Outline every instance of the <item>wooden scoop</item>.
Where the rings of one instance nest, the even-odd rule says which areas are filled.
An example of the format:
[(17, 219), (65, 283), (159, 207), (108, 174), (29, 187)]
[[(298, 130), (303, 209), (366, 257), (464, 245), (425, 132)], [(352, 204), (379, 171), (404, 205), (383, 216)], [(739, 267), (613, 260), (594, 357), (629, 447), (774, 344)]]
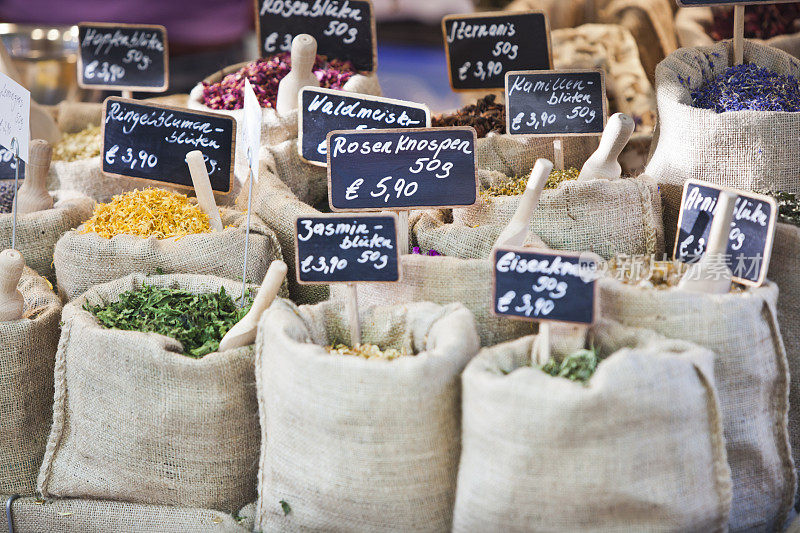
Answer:
[(250, 345), (255, 342), (258, 321), (263, 313), (276, 297), (279, 291), (288, 270), (287, 266), (282, 260), (276, 260), (271, 263), (250, 310), (241, 320), (230, 329), (222, 339), (219, 346), (219, 351), (229, 350)]
[(192, 180), (199, 207), (204, 212), (209, 216), (209, 221), (212, 231), (221, 232), (223, 228), (219, 212), (214, 197), (202, 152), (197, 149), (188, 153), (185, 158), (190, 170)]
[(542, 191), (553, 168), (553, 163), (545, 159), (537, 159), (517, 208), (508, 225), (503, 230), (495, 242), (495, 246), (521, 246), (527, 237), (531, 218), (538, 204)]
[(35, 139), (30, 142), (29, 153), (29, 160), (25, 169), (25, 179), (17, 192), (17, 214), (26, 214), (53, 208), (53, 199), (47, 189), (47, 176), (50, 166), (52, 154), (52, 147), (47, 141), (40, 139)]
[(276, 110), (278, 115), (285, 116), (298, 107), (298, 94), (300, 89), (306, 86), (319, 87), (320, 83), (312, 70), (316, 58), (317, 42), (310, 34), (299, 34), (292, 40), (291, 57), (291, 71), (280, 81), (277, 95)]
[(590, 156), (584, 164), (577, 180), (584, 181), (599, 179), (615, 180), (621, 178), (622, 168), (618, 161), (619, 156), (629, 140), (635, 128), (635, 124), (632, 118), (622, 113), (616, 113), (610, 117), (602, 135), (598, 149)]
[(727, 294), (731, 288), (732, 274), (723, 256), (727, 249), (734, 207), (737, 195), (729, 191), (721, 191), (716, 206), (716, 212), (712, 221), (708, 244), (704, 256), (685, 273), (678, 285), (679, 289), (688, 291), (712, 294)]
[(22, 274), (25, 263), (24, 259), (19, 251), (11, 249), (7, 249), (0, 252), (0, 322), (13, 321), (22, 318), (24, 307), (24, 299), (17, 287)]
[[(52, 115), (31, 98), (30, 105), (30, 133), (32, 138), (37, 139), (43, 139), (52, 144), (57, 143), (61, 137), (61, 133)], [(0, 71), (21, 85), (25, 86), (19, 73), (4, 43), (0, 39)]]

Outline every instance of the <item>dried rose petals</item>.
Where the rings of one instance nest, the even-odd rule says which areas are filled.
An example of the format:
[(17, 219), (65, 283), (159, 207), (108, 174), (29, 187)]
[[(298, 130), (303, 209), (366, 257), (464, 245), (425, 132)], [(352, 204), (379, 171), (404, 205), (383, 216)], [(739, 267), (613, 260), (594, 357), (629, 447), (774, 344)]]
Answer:
[[(203, 103), (212, 109), (229, 110), (242, 109), (244, 104), (243, 91), (245, 78), (249, 80), (262, 107), (275, 107), (280, 80), (288, 74), (291, 68), (291, 59), (289, 51), (266, 58), (259, 59), (224, 77), (220, 82), (212, 83), (203, 82)], [(349, 61), (333, 60), (329, 61), (318, 55), (312, 71), (320, 81), (320, 86), (324, 88), (341, 89), (348, 80), (357, 72)]]

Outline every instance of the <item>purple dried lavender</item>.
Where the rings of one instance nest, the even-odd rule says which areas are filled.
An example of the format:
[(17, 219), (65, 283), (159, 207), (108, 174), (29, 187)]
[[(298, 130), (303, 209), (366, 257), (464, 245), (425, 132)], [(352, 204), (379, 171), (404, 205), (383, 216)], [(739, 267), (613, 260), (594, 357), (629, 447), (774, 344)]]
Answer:
[(422, 252), (420, 247), (416, 246), (412, 248), (412, 254), (420, 255), (435, 256), (440, 256), (441, 254), (435, 250), (432, 249), (425, 253)]
[(9, 182), (0, 182), (0, 213), (10, 213), (13, 207), (14, 191), (14, 185), (13, 180)]
[(719, 113), (744, 110), (800, 112), (800, 85), (794, 76), (785, 76), (753, 64), (745, 64), (730, 67), (723, 73), (691, 93), (693, 107), (713, 110)]
[[(224, 77), (220, 82), (212, 83), (203, 82), (203, 103), (213, 109), (233, 110), (243, 108), (243, 90), (245, 79), (249, 80), (262, 107), (275, 107), (280, 80), (288, 74), (291, 68), (291, 59), (289, 51), (265, 58), (250, 63), (239, 70)], [(320, 81), (320, 86), (325, 88), (340, 89), (357, 72), (349, 61), (334, 60), (328, 61), (323, 56), (317, 56), (313, 69), (314, 74)]]

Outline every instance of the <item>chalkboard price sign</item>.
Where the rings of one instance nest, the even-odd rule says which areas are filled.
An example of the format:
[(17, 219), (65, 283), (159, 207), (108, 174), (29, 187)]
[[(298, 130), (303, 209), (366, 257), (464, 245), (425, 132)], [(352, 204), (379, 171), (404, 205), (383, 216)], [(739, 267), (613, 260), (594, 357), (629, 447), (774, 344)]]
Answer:
[(304, 284), (346, 282), (394, 282), (400, 280), (397, 226), (397, 215), (338, 215), (299, 217), (296, 221), (296, 269), (298, 282)]
[(512, 134), (565, 135), (593, 135), (602, 134), (605, 125), (606, 115), (604, 76), (601, 70), (560, 70), (510, 72), (506, 73), (506, 108), (507, 132)]
[(476, 175), (475, 151), (476, 131), (470, 127), (415, 129), (383, 129), (351, 131), (335, 131), (328, 134), (327, 152), (329, 196), (330, 208), (335, 211), (373, 211), (464, 206), (476, 204), (478, 187)]
[[(733, 280), (746, 285), (757, 286), (762, 284), (766, 276), (770, 260), (775, 230), (777, 211), (776, 201), (768, 196), (733, 190), (738, 196), (736, 200), (726, 253), (728, 266), (733, 274)], [(694, 262), (700, 259), (705, 251), (717, 202), (721, 187), (697, 180), (688, 180), (684, 186), (681, 208), (678, 224), (678, 236), (675, 243), (674, 256), (684, 262)]]
[(103, 124), (102, 172), (112, 175), (145, 179), (169, 184), (176, 187), (191, 189), (193, 183), (185, 157), (188, 152), (198, 150), (203, 152), (212, 188), (216, 192), (227, 193), (231, 191), (233, 182), (233, 167), (236, 129), (235, 120), (231, 117), (219, 114), (202, 112), (114, 97), (109, 97), (104, 103)]
[(596, 281), (602, 258), (591, 253), (554, 252), (529, 248), (502, 247), (493, 249), (493, 313), (511, 318), (541, 321), (554, 321), (581, 324), (593, 324), (597, 315)]
[[(0, 180), (14, 179), (15, 177), (16, 168), (17, 164), (14, 157), (14, 152), (5, 148), (0, 145)], [(20, 181), (24, 179), (25, 175), (25, 162), (20, 158), (19, 161), (19, 177)]]
[(371, 72), (377, 69), (376, 27), (371, 0), (255, 0), (255, 16), (261, 56), (268, 56), (291, 50), (291, 42), (296, 35), (305, 33), (315, 38), (317, 42), (317, 53), (331, 59), (349, 60), (357, 70)]
[(501, 12), (455, 15), (449, 15), (443, 18), (442, 23), (451, 87), (457, 91), (504, 88), (505, 74), (510, 71), (552, 69), (552, 58), (549, 26), (546, 16), (542, 12)]
[(354, 130), (384, 128), (424, 128), (430, 126), (430, 111), (426, 105), (400, 100), (348, 93), (342, 91), (322, 88), (304, 87), (300, 92), (298, 105), (300, 114), (298, 148), (301, 158), (308, 162), (322, 166), (327, 165), (327, 135), (331, 130)]
[(78, 83), (80, 87), (93, 89), (130, 90), (149, 92), (158, 92), (166, 90), (168, 86), (168, 49), (166, 28), (156, 25), (111, 24), (103, 23), (82, 23), (78, 25), (79, 41), (78, 68)]

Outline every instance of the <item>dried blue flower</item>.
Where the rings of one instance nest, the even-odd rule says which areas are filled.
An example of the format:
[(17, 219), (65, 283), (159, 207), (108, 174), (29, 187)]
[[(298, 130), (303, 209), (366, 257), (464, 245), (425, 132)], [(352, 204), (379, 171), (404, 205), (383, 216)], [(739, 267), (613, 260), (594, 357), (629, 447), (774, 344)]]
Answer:
[(800, 85), (795, 77), (782, 75), (753, 64), (744, 64), (731, 67), (721, 74), (691, 93), (693, 107), (713, 110), (719, 113), (744, 110), (800, 112)]

